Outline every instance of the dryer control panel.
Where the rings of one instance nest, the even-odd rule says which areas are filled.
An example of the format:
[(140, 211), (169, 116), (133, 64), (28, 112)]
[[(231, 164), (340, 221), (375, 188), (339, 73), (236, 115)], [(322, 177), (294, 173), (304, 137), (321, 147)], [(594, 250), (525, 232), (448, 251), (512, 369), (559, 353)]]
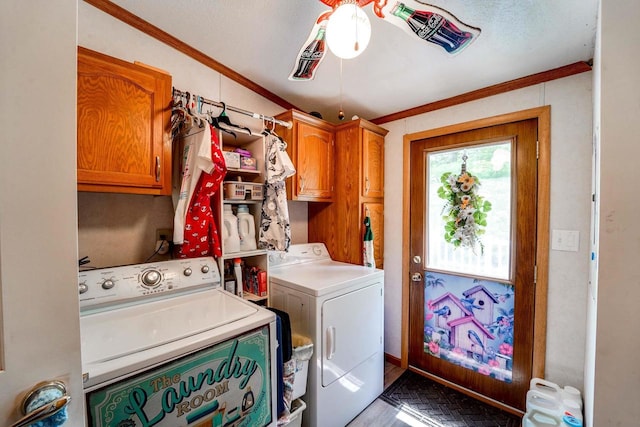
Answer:
[(81, 311), (85, 309), (138, 302), (147, 298), (154, 298), (170, 294), (189, 291), (207, 287), (220, 287), (220, 274), (215, 260), (211, 257), (184, 259), (89, 270), (79, 272), (79, 295)]
[(302, 263), (326, 260), (331, 260), (331, 257), (324, 243), (307, 243), (305, 244), (296, 244), (290, 246), (288, 252), (282, 251), (268, 251), (269, 256), (268, 257), (270, 268), (276, 268), (282, 266), (287, 266)]

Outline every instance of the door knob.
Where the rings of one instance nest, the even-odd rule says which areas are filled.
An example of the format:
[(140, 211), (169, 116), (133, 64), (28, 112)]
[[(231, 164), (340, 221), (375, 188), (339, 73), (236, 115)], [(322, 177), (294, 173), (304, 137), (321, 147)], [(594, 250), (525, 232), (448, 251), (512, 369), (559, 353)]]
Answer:
[[(29, 391), (22, 402), (21, 411), (24, 415), (21, 419), (10, 426), (12, 427), (26, 427), (44, 419), (55, 415), (66, 408), (71, 399), (67, 392), (65, 385), (62, 381), (55, 380), (37, 384), (34, 388)], [(60, 425), (66, 421), (66, 412), (63, 416), (59, 416), (58, 425)]]
[(418, 272), (412, 274), (411, 279), (414, 282), (420, 282), (422, 279), (422, 274)]

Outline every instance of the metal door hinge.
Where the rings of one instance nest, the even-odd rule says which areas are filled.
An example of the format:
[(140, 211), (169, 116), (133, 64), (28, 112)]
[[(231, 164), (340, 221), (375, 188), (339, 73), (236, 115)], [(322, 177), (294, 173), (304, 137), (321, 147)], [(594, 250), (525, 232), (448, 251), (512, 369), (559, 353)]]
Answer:
[(536, 159), (539, 159), (539, 141), (536, 141)]
[(533, 282), (536, 283), (537, 283), (537, 265), (535, 265), (534, 268), (534, 275)]

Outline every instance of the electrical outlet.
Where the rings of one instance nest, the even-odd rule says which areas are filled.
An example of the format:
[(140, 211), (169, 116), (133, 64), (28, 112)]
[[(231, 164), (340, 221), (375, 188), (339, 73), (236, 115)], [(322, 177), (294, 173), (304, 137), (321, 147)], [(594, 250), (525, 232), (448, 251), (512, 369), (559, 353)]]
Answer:
[(167, 254), (170, 250), (173, 236), (173, 231), (170, 229), (156, 229), (156, 241), (155, 250), (159, 255), (163, 255)]
[(165, 241), (172, 242), (173, 238), (173, 230), (171, 229), (157, 229), (156, 232), (156, 241), (167, 240)]

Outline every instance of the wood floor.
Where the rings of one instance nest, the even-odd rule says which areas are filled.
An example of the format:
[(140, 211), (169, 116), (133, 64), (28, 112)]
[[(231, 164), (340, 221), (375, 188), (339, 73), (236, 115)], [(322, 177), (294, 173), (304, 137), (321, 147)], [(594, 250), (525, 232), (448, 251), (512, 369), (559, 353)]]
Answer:
[[(370, 405), (349, 424), (348, 427), (369, 427), (380, 426), (391, 427), (412, 426), (416, 427), (424, 425), (409, 417), (394, 407), (385, 402), (380, 399), (377, 399)], [(385, 362), (384, 387), (386, 388), (394, 382), (404, 371), (404, 370), (388, 362)]]

